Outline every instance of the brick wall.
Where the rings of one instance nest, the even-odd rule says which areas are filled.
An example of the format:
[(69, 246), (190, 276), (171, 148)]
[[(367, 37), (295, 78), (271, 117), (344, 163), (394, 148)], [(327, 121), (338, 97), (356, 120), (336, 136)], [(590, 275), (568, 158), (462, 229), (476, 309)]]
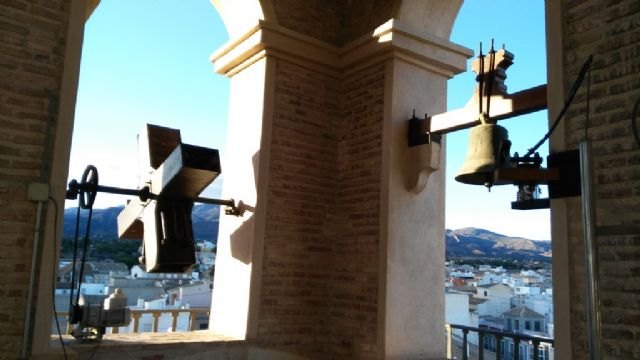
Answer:
[[(592, 142), (597, 218), (597, 226), (615, 230), (620, 235), (598, 235), (597, 240), (600, 265), (600, 280), (602, 315), (603, 356), (607, 359), (619, 359), (640, 358), (640, 289), (640, 233), (627, 225), (640, 225), (640, 149), (633, 139), (631, 123), (631, 114), (634, 104), (640, 97), (640, 2), (633, 0), (591, 1), (564, 1), (565, 18), (564, 55), (565, 88), (569, 88), (582, 64), (590, 54), (594, 55), (591, 77), (590, 106), (587, 135)], [(586, 358), (587, 350), (585, 316), (585, 285), (580, 202), (571, 199), (569, 209), (569, 235), (572, 300), (572, 345), (574, 358)], [(567, 149), (573, 149), (585, 137), (586, 81), (565, 121)]]
[(69, 1), (19, 0), (0, 0), (0, 129), (0, 224), (0, 255), (1, 259), (0, 298), (0, 344), (1, 358), (16, 358), (21, 346), (30, 267), (36, 205), (26, 200), (27, 184), (32, 181), (48, 181), (53, 134), (56, 126), (57, 104), (60, 88), (69, 8)]
[(340, 125), (338, 166), (339, 170), (338, 201), (334, 216), (340, 228), (334, 239), (333, 287), (331, 293), (331, 348), (335, 356), (341, 358), (375, 358), (377, 353), (378, 290), (379, 272), (379, 253), (380, 229), (382, 137), (384, 96), (384, 64), (379, 64), (349, 75), (343, 82), (342, 108), (343, 116)]
[(337, 45), (339, 43), (342, 18), (342, 9), (343, 5), (341, 0), (307, 0), (303, 1), (295, 0), (274, 0), (272, 1), (278, 24), (284, 27), (331, 44)]
[(264, 345), (303, 353), (308, 356), (326, 357), (328, 353), (329, 314), (327, 305), (330, 297), (332, 249), (336, 234), (332, 231), (335, 219), (337, 172), (337, 145), (336, 126), (339, 115), (339, 80), (282, 60), (277, 60), (275, 97), (268, 197), (261, 304), (258, 335)]
[(368, 68), (341, 80), (277, 59), (275, 106), (273, 123), (267, 222), (258, 334), (261, 344), (277, 349), (291, 351), (314, 357), (351, 358), (375, 357), (377, 353), (377, 319), (380, 195), (382, 121), (384, 88), (384, 65)]

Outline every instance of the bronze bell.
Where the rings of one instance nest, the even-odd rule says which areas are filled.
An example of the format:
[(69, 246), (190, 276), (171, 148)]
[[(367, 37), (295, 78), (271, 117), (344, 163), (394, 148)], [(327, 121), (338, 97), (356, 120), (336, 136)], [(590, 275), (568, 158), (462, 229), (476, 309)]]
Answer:
[(502, 185), (508, 182), (496, 182), (494, 172), (499, 168), (511, 167), (510, 158), (510, 149), (511, 143), (508, 139), (508, 132), (504, 127), (494, 124), (482, 124), (474, 127), (470, 131), (470, 140), (467, 155), (465, 161), (454, 180), (462, 183), (474, 185), (483, 185), (490, 188), (493, 185)]

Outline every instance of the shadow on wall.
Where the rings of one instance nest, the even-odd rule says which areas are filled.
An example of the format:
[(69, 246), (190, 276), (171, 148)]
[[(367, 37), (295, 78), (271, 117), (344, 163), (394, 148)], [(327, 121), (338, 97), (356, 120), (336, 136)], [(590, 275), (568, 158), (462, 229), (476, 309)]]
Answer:
[[(250, 217), (246, 220), (230, 235), (231, 251), (231, 255), (236, 259), (247, 265), (251, 263), (252, 255), (252, 246), (254, 230), (255, 216), (255, 206), (247, 205), (241, 199), (237, 205), (241, 212), (249, 212), (251, 213)], [(254, 189), (257, 189), (258, 185), (258, 178), (259, 156), (260, 151), (258, 151), (252, 156), (252, 160), (254, 179)]]

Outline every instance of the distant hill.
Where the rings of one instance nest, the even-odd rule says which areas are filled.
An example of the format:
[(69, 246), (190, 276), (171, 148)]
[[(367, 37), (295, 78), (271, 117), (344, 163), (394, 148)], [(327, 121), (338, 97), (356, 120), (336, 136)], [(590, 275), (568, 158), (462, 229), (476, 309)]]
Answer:
[[(206, 240), (215, 242), (218, 235), (219, 206), (204, 204), (198, 204), (194, 206), (192, 213), (192, 218), (195, 240)], [(124, 207), (120, 206), (103, 209), (94, 209), (92, 214), (91, 231), (92, 239), (112, 239), (117, 238), (117, 217)], [(63, 238), (73, 238), (75, 234), (77, 208), (67, 208), (64, 212)], [(82, 210), (80, 217), (81, 221), (80, 225), (80, 236), (83, 236), (86, 228), (86, 220), (88, 216), (88, 210)]]
[[(510, 237), (482, 229), (472, 228), (464, 228), (455, 230), (446, 230), (445, 235), (446, 252), (447, 258), (464, 259), (495, 259), (549, 261), (551, 256), (551, 243), (547, 241), (536, 241), (518, 237)], [(218, 206), (202, 204), (196, 204), (192, 213), (193, 228), (196, 240), (207, 240), (215, 243), (217, 239), (220, 211)], [(117, 224), (116, 219), (123, 207), (114, 207), (105, 209), (94, 209), (91, 226), (91, 234), (93, 239), (113, 239), (117, 237)], [(64, 215), (63, 238), (73, 238), (75, 229), (76, 208), (65, 209)], [(82, 210), (81, 217), (80, 237), (84, 234), (88, 211)]]
[(448, 258), (468, 259), (472, 258), (525, 260), (530, 260), (549, 261), (551, 257), (551, 241), (538, 241), (517, 237), (509, 237), (486, 230), (475, 228), (463, 228), (455, 230), (446, 230), (445, 235), (446, 252)]

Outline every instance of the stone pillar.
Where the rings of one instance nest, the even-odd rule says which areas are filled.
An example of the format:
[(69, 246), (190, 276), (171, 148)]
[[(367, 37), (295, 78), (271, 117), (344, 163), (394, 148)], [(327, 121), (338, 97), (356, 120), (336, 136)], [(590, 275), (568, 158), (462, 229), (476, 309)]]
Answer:
[(313, 357), (351, 358), (356, 357), (442, 357), (444, 353), (444, 151), (440, 145), (423, 145), (409, 149), (407, 143), (407, 121), (412, 112), (436, 114), (445, 111), (446, 79), (464, 70), (469, 51), (437, 36), (416, 33), (391, 20), (370, 34), (338, 48), (264, 20), (246, 34), (213, 56), (217, 71), (231, 77), (231, 104), (227, 145), (223, 161), (224, 185), (223, 195), (244, 202), (249, 210), (243, 218), (224, 217), (221, 221), (211, 320), (212, 330), (235, 337), (253, 339), (262, 347)]

